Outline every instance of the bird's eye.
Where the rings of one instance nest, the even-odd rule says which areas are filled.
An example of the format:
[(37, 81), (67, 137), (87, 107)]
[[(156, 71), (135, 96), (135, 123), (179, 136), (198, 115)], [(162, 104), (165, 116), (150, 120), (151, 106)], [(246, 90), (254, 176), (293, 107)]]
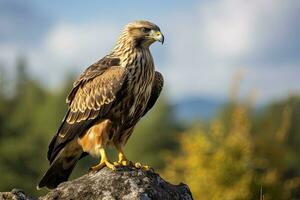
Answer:
[(151, 29), (150, 28), (146, 28), (144, 26), (141, 30), (143, 31), (141, 32), (148, 33), (149, 33)]

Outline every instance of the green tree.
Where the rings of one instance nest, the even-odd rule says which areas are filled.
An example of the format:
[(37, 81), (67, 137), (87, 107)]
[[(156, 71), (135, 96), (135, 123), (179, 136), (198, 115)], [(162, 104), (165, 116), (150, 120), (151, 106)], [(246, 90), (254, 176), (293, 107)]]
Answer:
[(4, 97), (6, 100), (0, 106), (1, 123), (6, 125), (1, 127), (1, 133), (2, 137), (0, 141), (0, 171), (4, 173), (1, 177), (0, 186), (0, 191), (9, 190), (15, 187), (23, 188), (27, 192), (33, 194), (37, 194), (35, 187), (38, 180), (48, 166), (46, 159), (46, 153), (48, 144), (63, 116), (64, 109), (62, 106), (64, 105), (62, 97), (66, 95), (64, 90), (59, 90), (54, 92), (40, 86), (40, 84), (29, 77), (26, 71), (27, 66), (25, 60), (19, 60), (17, 68), (15, 89), (12, 95)]
[[(299, 124), (300, 116), (300, 97), (293, 96), (281, 101), (275, 102), (267, 106), (254, 121), (253, 126), (254, 143), (256, 144), (255, 153), (258, 155), (255, 164), (258, 172), (260, 172), (262, 176), (261, 183), (264, 187), (265, 193), (270, 193), (274, 196), (280, 196), (284, 190), (292, 197), (296, 199), (300, 198), (300, 146), (300, 128)], [(274, 181), (275, 176), (278, 181)]]

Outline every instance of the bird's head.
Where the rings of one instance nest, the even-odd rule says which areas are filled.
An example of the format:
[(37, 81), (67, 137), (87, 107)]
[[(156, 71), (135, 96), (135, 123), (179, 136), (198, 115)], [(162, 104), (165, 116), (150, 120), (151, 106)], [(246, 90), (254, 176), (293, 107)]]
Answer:
[(144, 47), (148, 47), (157, 40), (163, 44), (164, 40), (164, 37), (160, 30), (160, 28), (156, 25), (150, 22), (146, 21), (135, 21), (130, 23), (125, 27), (124, 31), (127, 36), (135, 45), (136, 46)]

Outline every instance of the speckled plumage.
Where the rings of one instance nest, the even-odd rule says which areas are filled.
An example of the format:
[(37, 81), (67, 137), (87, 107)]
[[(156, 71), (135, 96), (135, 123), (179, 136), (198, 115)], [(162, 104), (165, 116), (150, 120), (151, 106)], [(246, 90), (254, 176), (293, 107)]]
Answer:
[[(86, 69), (74, 83), (73, 88), (67, 98), (68, 110), (66, 115), (57, 133), (53, 138), (49, 146), (48, 157), (51, 165), (38, 187), (46, 186), (50, 188), (56, 187), (58, 183), (66, 180), (71, 172), (78, 159), (85, 155), (83, 152), (96, 156), (101, 156), (97, 148), (107, 145), (123, 147), (132, 133), (137, 122), (152, 108), (160, 94), (163, 84), (163, 78), (161, 74), (155, 71), (153, 60), (149, 47), (155, 40), (149, 37), (148, 30), (161, 31), (155, 24), (145, 21), (137, 21), (127, 25), (122, 32), (116, 45), (112, 52)], [(53, 164), (67, 166), (65, 175), (59, 180), (50, 181), (51, 176), (50, 171), (54, 172), (51, 167)]]

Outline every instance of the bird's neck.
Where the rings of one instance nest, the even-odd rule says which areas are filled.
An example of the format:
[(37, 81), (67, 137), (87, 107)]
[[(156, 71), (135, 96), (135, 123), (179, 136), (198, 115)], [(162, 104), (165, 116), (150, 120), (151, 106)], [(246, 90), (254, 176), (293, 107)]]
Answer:
[(115, 56), (120, 58), (121, 62), (123, 67), (129, 67), (134, 66), (134, 61), (141, 58), (142, 57), (151, 57), (150, 59), (152, 60), (152, 58), (150, 51), (148, 47), (144, 47), (136, 46), (135, 42), (131, 40), (128, 39), (128, 37), (121, 35), (113, 50), (112, 54)]

